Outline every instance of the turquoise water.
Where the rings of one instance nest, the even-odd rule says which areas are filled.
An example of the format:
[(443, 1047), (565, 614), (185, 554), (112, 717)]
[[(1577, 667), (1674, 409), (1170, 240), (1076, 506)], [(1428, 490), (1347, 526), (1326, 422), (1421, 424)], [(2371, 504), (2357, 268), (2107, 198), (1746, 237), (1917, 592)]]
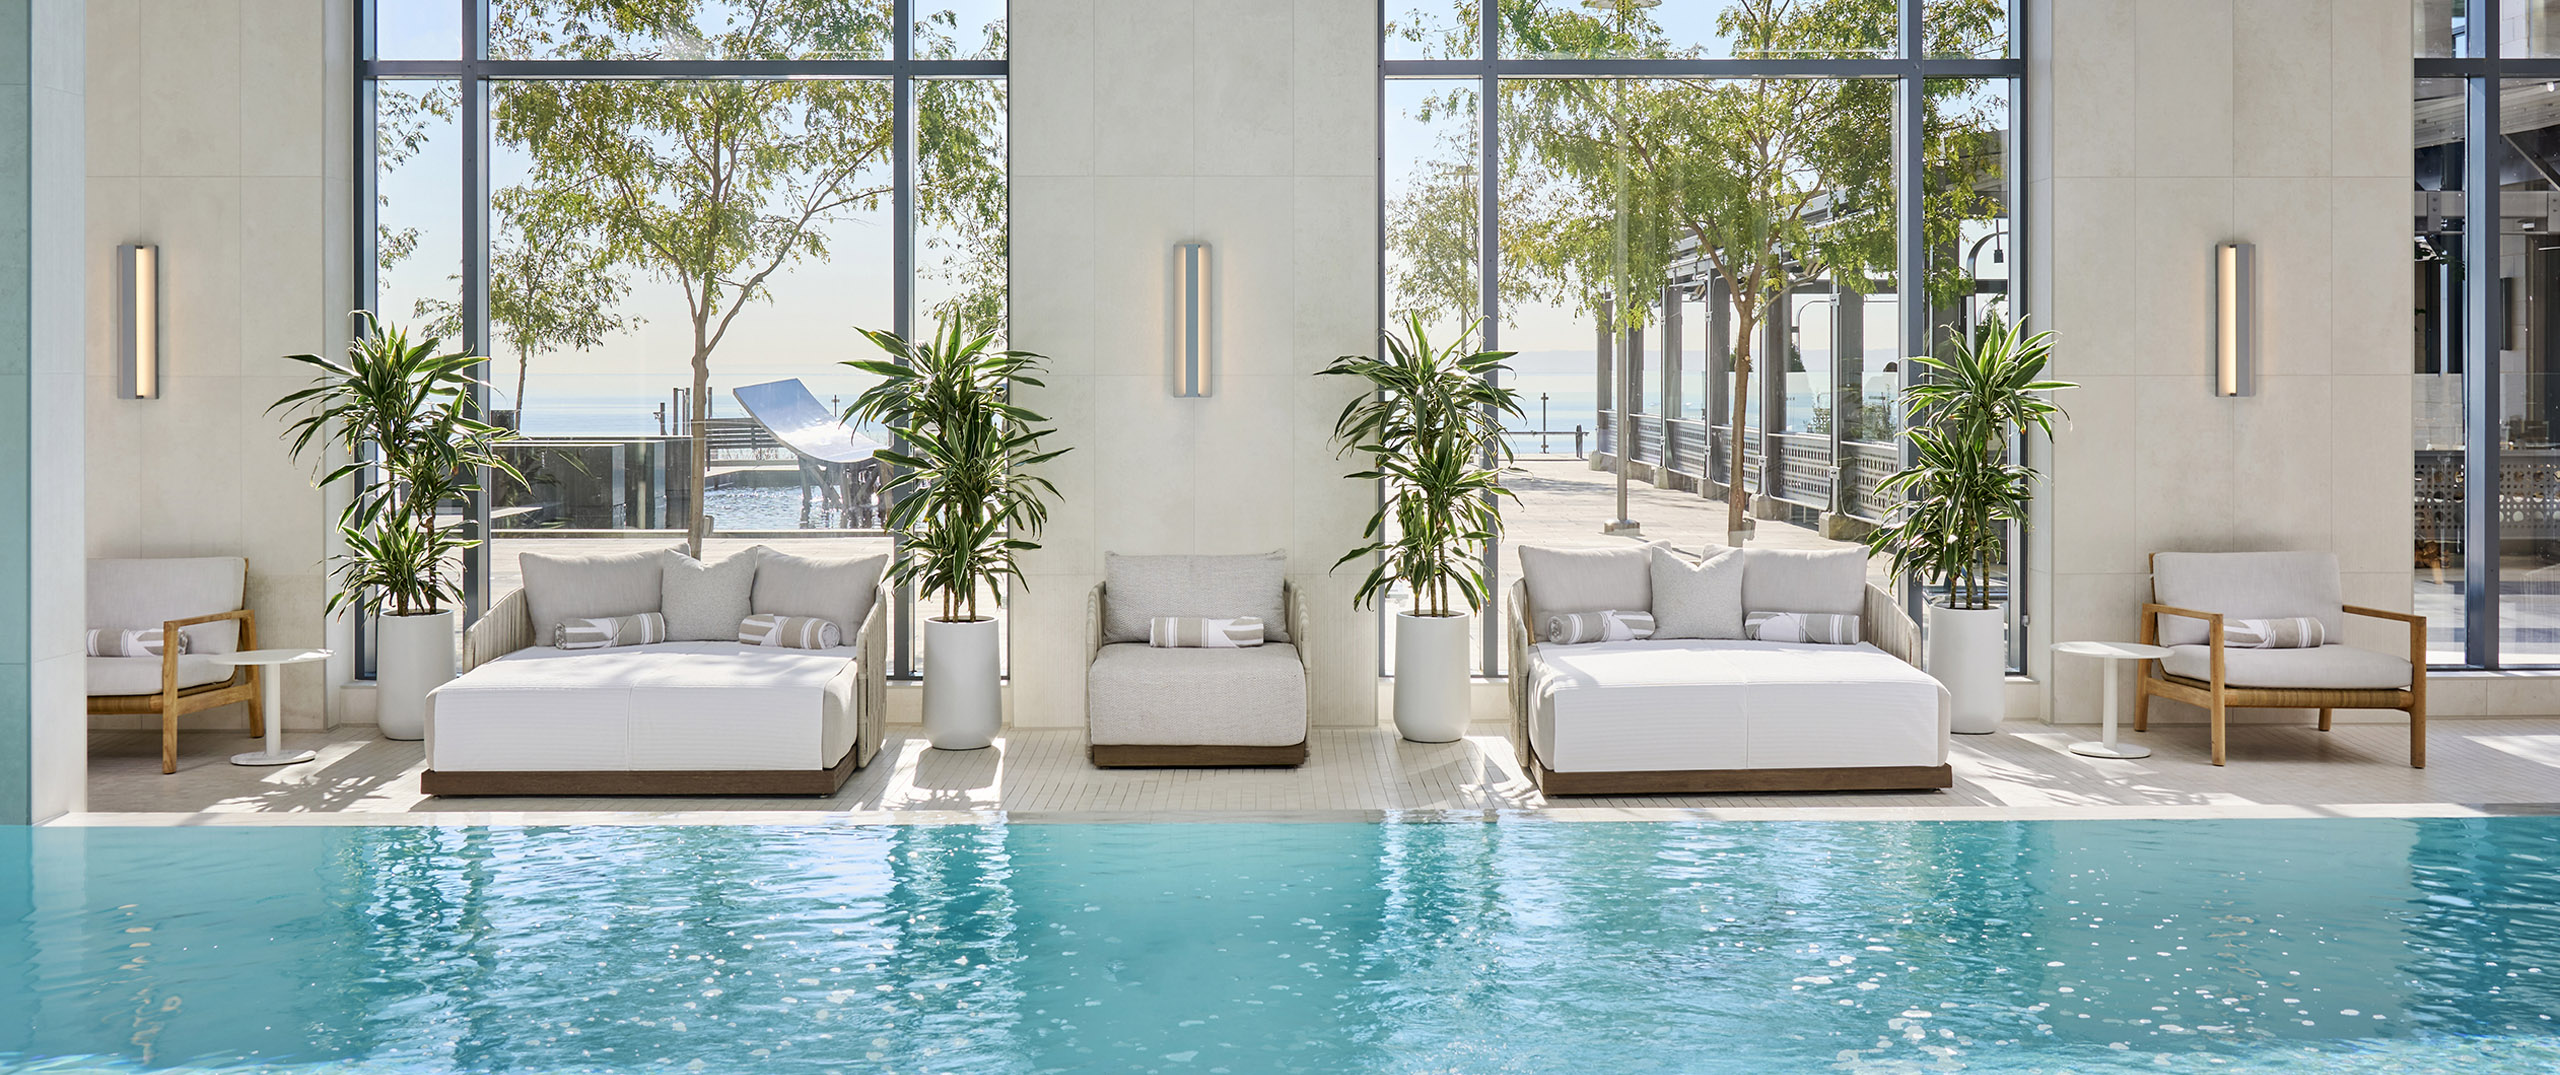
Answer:
[(0, 829), (0, 995), (0, 1071), (443, 1072), (1994, 1072), (2239, 1071), (2548, 1072), (2560, 1066), (2560, 820), (1672, 824), (1489, 823), (1124, 826)]

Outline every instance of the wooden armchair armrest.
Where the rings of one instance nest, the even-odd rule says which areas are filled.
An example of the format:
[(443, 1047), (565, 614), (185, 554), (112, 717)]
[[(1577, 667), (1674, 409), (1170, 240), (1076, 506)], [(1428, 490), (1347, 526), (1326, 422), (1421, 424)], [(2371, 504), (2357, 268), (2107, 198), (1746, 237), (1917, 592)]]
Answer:
[(2422, 698), (2426, 664), (2426, 620), (2424, 616), (2363, 606), (2345, 605), (2341, 610), (2349, 615), (2397, 621), (2409, 624), (2410, 646), (2409, 657), (2412, 667), (2412, 685)]
[(2140, 641), (2144, 644), (2156, 645), (2158, 641), (2158, 616), (2171, 615), (2201, 620), (2206, 623), (2210, 656), (2209, 682), (2218, 691), (2225, 678), (2224, 615), (2217, 613), (2147, 602), (2141, 606)]
[[(255, 618), (252, 610), (244, 609), (163, 621), (162, 695), (174, 696), (178, 689), (178, 666), (180, 647), (176, 642), (185, 627), (224, 621), (238, 621), (241, 626), (236, 650), (249, 650), (257, 648)], [(255, 681), (259, 671), (253, 666), (238, 666), (228, 682)]]

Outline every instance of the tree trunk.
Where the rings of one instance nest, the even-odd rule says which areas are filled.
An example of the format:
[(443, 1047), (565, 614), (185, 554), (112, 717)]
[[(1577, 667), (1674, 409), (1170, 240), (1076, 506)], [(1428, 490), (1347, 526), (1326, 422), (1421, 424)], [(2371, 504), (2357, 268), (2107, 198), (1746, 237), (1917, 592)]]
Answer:
[(1732, 353), (1735, 381), (1730, 399), (1730, 460), (1727, 495), (1728, 515), (1727, 533), (1729, 542), (1739, 543), (1748, 524), (1749, 514), (1749, 494), (1746, 487), (1745, 432), (1752, 360), (1752, 348), (1757, 329), (1756, 318), (1737, 304), (1736, 316), (1737, 340)]
[(514, 413), (514, 427), (516, 432), (521, 433), (523, 429), (525, 409), (524, 394), (529, 356), (529, 350), (520, 350), (518, 374), (515, 393), (512, 401)]

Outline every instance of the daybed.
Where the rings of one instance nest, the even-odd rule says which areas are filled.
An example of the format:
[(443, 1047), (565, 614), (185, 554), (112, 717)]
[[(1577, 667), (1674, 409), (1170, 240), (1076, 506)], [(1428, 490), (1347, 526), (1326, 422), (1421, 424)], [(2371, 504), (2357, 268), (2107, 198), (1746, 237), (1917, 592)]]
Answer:
[[(429, 695), (423, 791), (439, 795), (830, 795), (876, 755), (884, 739), (888, 591), (878, 584), (883, 559), (815, 560), (758, 548), (708, 566), (670, 549), (583, 559), (524, 554), (524, 588), (508, 595), (465, 633), (464, 673)], [(663, 612), (668, 642), (566, 651), (548, 643), (561, 619)], [(791, 649), (738, 642), (740, 620), (767, 612), (836, 622), (846, 644), (824, 649)]]
[[(1294, 590), (1284, 580), (1285, 558), (1276, 554), (1239, 556), (1107, 556), (1106, 582), (1093, 589), (1088, 602), (1087, 662), (1088, 757), (1096, 767), (1280, 767), (1301, 765), (1307, 758), (1307, 623)], [(1252, 617), (1263, 622), (1266, 641), (1243, 649), (1149, 645), (1150, 627), (1156, 617), (1220, 618)]]
[[(1505, 610), (1515, 741), (1524, 771), (1550, 796), (1568, 795), (1945, 788), (1953, 784), (1947, 757), (1952, 707), (1944, 687), (1916, 667), (1916, 630), (1887, 594), (1864, 581), (1864, 551), (1738, 550), (1702, 568), (1658, 545), (1576, 550), (1523, 549), (1524, 577), (1510, 588)], [(1560, 645), (1532, 632), (1543, 616), (1603, 610), (1652, 614), (1663, 632), (1652, 638)], [(1863, 640), (1848, 645), (1743, 638), (1746, 611), (1857, 615)], [(1655, 602), (1656, 574), (1684, 581), (1676, 601)]]

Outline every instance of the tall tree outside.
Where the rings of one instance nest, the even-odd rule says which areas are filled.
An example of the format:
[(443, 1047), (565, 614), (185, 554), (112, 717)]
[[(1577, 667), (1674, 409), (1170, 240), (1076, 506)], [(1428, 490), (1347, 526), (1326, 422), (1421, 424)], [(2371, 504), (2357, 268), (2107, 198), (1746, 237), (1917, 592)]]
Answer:
[[(1819, 278), (1861, 294), (1890, 284), (1896, 265), (1891, 139), (1892, 81), (1856, 79), (1516, 79), (1502, 84), (1502, 296), (1506, 317), (1523, 300), (1565, 305), (1619, 333), (1644, 326), (1675, 261), (1696, 257), (1729, 291), (1733, 322), (1728, 533), (1743, 533), (1750, 515), (1742, 442), (1762, 327), (1797, 286)], [(1731, 0), (1716, 18), (1718, 35), (1734, 57), (1891, 55), (1897, 26), (1895, 0)], [(1473, 205), (1436, 184), (1422, 184), (1389, 212), (1400, 269), (1393, 283), (1397, 308), (1464, 320), (1473, 316), (1473, 293), (1451, 285), (1475, 250)], [(1667, 40), (1645, 0), (1502, 0), (1497, 9), (1512, 54), (1679, 57), (1699, 52)], [(1975, 147), (1990, 131), (1991, 117), (1966, 112), (1963, 84), (1932, 82), (1925, 88), (1931, 161)], [(1932, 42), (1980, 39), (1997, 31), (2004, 17), (1999, 0), (1957, 0), (1929, 5), (1927, 35)], [(1924, 195), (1930, 242), (1950, 241), (1964, 219), (1997, 212), (1997, 200), (1958, 181)], [(1473, 108), (1474, 90), (1457, 90), (1435, 103), (1440, 109)], [(1963, 295), (1971, 281), (1932, 278), (1927, 290)]]

